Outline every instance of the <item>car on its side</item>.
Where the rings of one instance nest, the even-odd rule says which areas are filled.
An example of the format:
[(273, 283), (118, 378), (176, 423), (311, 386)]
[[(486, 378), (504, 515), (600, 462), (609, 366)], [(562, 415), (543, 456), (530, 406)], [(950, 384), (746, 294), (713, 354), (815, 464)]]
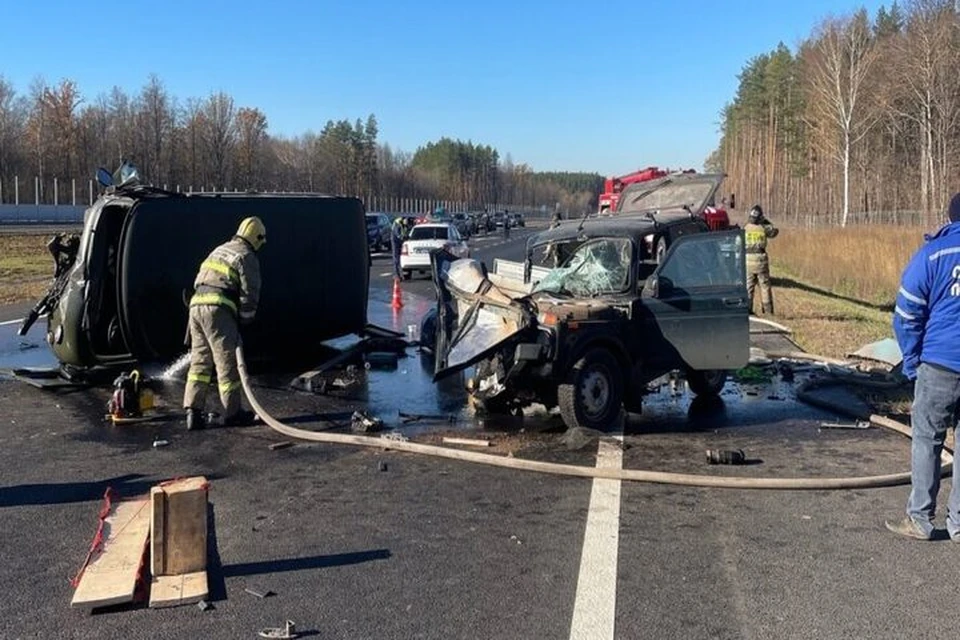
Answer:
[[(47, 315), (47, 341), (67, 376), (127, 366), (137, 362), (168, 362), (183, 354), (189, 303), (197, 270), (211, 250), (231, 237), (245, 216), (260, 216), (270, 238), (259, 253), (262, 270), (262, 299), (255, 321), (244, 328), (244, 346), (250, 362), (301, 357), (325, 340), (362, 331), (367, 324), (369, 261), (363, 206), (359, 199), (308, 194), (231, 193), (174, 193), (141, 184), (134, 166), (125, 164), (113, 177), (104, 169), (97, 176), (106, 191), (86, 210), (80, 242), (63, 240), (53, 244), (57, 269), (49, 292), (38, 302), (19, 329), (23, 336), (37, 318)], [(309, 333), (276, 330), (294, 317), (312, 328)]]
[(375, 251), (388, 250), (390, 247), (391, 219), (385, 213), (366, 213), (366, 219), (367, 239), (370, 250)]
[(468, 245), (453, 223), (427, 223), (418, 225), (413, 228), (401, 247), (400, 264), (403, 279), (410, 279), (414, 271), (427, 272), (431, 271), (431, 252), (441, 250), (459, 258), (467, 258), (470, 254)]

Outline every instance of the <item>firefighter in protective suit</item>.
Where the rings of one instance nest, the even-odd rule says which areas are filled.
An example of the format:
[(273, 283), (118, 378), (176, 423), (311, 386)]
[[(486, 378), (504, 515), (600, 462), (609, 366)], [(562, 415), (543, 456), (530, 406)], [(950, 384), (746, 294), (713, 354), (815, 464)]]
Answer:
[(753, 309), (755, 288), (758, 284), (760, 288), (762, 314), (774, 314), (774, 308), (770, 276), (769, 259), (767, 253), (767, 239), (776, 237), (780, 231), (766, 218), (760, 205), (754, 205), (749, 214), (749, 222), (744, 226), (746, 248), (746, 274), (751, 313)]
[(261, 286), (259, 262), (257, 254), (266, 241), (266, 230), (259, 217), (248, 217), (242, 221), (235, 236), (227, 242), (215, 248), (202, 263), (194, 283), (195, 292), (190, 302), (189, 317), (189, 332), (191, 343), (191, 357), (184, 399), (188, 431), (205, 427), (203, 410), (207, 391), (215, 377), (223, 410), (223, 425), (232, 426), (252, 423), (254, 413), (241, 408), (242, 390), (236, 356), (236, 350), (240, 343), (240, 325), (250, 323), (256, 315)]

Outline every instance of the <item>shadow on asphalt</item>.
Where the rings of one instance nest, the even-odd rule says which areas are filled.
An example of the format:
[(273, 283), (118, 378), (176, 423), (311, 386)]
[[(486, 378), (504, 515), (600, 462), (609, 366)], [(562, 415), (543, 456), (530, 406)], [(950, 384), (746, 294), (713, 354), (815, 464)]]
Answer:
[(151, 488), (157, 484), (158, 480), (141, 480), (143, 474), (129, 474), (99, 481), (83, 482), (15, 485), (8, 487), (0, 487), (0, 508), (13, 506), (61, 504), (101, 500), (109, 486), (122, 498), (126, 498), (148, 494)]
[(389, 549), (376, 549), (374, 550), (339, 554), (315, 556), (258, 562), (245, 563), (223, 566), (220, 572), (224, 578), (229, 577), (246, 576), (305, 570), (329, 568), (359, 564), (379, 560), (385, 560), (393, 557)]

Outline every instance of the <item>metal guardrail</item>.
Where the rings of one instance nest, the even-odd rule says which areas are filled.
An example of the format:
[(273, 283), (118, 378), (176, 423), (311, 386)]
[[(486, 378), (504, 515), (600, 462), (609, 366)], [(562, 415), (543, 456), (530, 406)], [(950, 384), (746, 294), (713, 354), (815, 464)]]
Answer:
[(85, 206), (61, 205), (37, 205), (33, 204), (27, 205), (0, 204), (0, 225), (54, 224), (83, 224)]

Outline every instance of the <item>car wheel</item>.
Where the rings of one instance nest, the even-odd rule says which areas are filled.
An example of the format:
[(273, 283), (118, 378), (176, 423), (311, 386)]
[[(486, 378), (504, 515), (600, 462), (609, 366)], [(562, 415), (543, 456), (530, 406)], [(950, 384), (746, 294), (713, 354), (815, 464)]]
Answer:
[(667, 239), (661, 235), (656, 244), (655, 253), (656, 264), (661, 264), (665, 255), (667, 251)]
[(558, 387), (558, 403), (562, 417), (568, 428), (581, 427), (591, 429), (607, 430), (613, 427), (621, 410), (623, 393), (623, 376), (619, 364), (608, 349), (597, 348), (587, 352), (571, 369), (567, 375), (565, 382)]
[(410, 280), (412, 276), (412, 272), (408, 269), (404, 269), (403, 271), (402, 269), (402, 279), (405, 280)]
[(727, 371), (721, 370), (690, 370), (686, 372), (687, 385), (696, 396), (717, 396), (722, 391), (727, 379)]

